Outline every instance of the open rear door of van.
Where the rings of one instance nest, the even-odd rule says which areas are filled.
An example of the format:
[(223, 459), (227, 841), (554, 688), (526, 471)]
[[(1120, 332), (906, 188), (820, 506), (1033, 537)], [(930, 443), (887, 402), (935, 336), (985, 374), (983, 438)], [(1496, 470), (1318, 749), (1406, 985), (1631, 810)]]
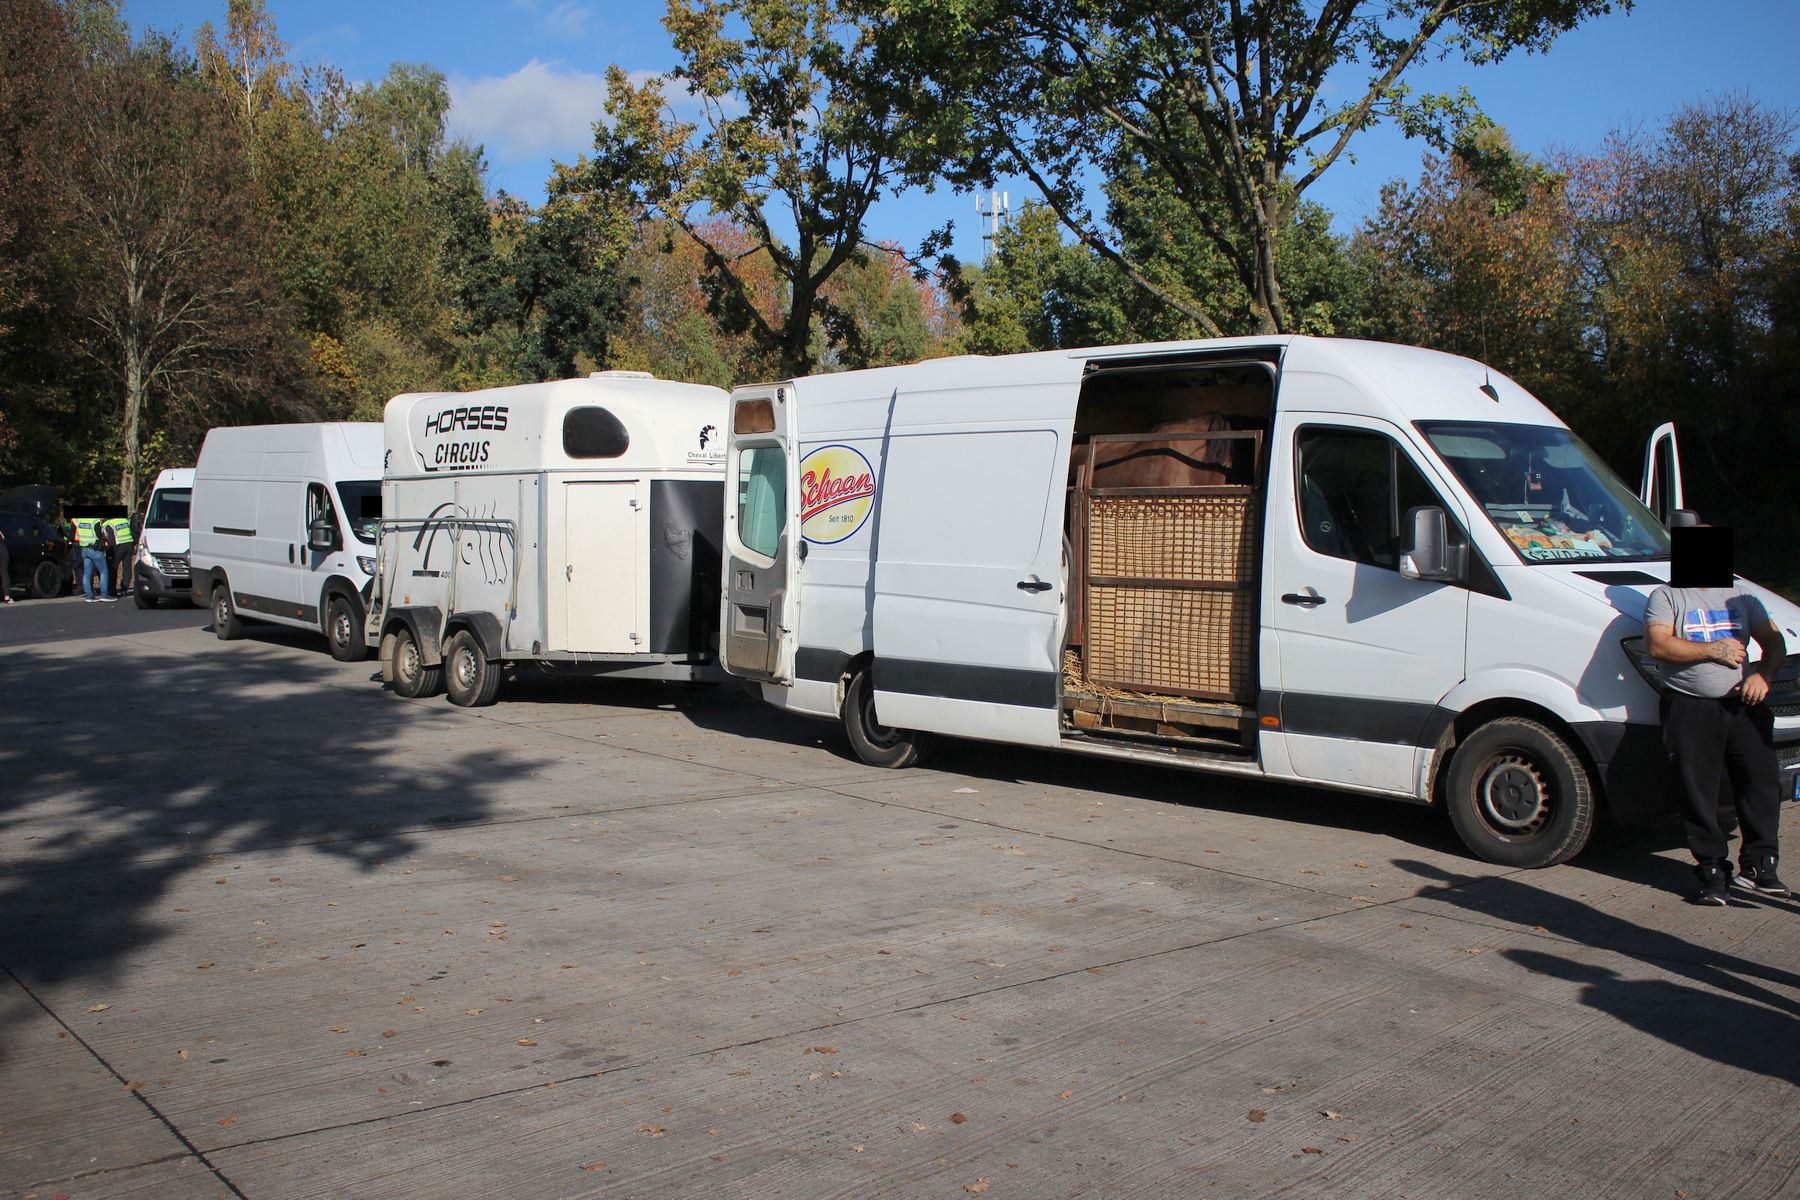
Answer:
[(781, 684), (793, 683), (797, 621), (797, 473), (794, 457), (794, 390), (791, 384), (738, 389), (732, 396), (732, 424), (729, 436), (721, 646), (722, 665), (734, 675)]
[(1674, 423), (1664, 423), (1655, 430), (1646, 445), (1640, 492), (1640, 499), (1667, 528), (1674, 510), (1685, 508), (1680, 458)]

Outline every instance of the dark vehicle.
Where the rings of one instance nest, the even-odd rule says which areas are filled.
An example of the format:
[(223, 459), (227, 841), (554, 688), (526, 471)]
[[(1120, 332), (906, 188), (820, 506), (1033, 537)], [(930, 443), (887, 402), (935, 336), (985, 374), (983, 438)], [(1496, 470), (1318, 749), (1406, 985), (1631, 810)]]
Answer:
[(53, 523), (60, 520), (63, 490), (56, 486), (37, 484), (10, 487), (0, 491), (0, 512), (21, 512)]
[(26, 513), (0, 511), (0, 533), (4, 534), (9, 555), (9, 574), (15, 589), (27, 590), (33, 598), (50, 598), (63, 595), (70, 585), (71, 572), (68, 563), (68, 542), (58, 531), (45, 521)]

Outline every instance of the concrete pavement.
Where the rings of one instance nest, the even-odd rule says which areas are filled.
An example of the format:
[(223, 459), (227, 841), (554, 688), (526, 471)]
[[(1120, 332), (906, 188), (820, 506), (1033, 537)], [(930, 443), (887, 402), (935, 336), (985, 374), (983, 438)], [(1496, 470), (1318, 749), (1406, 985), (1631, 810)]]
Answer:
[(1800, 1187), (1800, 905), (1777, 901), (1706, 910), (1685, 903), (1685, 857), (1657, 841), (1605, 845), (1575, 865), (1521, 874), (1467, 859), (1438, 814), (1366, 799), (956, 742), (926, 768), (886, 773), (861, 766), (834, 727), (791, 719), (730, 691), (583, 682), (513, 685), (486, 711), (394, 699), (364, 665), (335, 664), (317, 639), (268, 632), (226, 645), (189, 626), (9, 648), (0, 667), (0, 1193), (33, 1196), (1417, 1196), (1782, 1196)]

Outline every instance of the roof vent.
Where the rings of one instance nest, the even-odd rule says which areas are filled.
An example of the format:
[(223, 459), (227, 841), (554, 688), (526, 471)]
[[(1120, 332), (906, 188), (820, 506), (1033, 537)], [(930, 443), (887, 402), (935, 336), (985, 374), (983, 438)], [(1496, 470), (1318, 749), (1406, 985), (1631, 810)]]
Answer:
[(589, 379), (654, 379), (655, 377), (651, 372), (632, 370), (607, 370), (594, 372), (589, 375)]

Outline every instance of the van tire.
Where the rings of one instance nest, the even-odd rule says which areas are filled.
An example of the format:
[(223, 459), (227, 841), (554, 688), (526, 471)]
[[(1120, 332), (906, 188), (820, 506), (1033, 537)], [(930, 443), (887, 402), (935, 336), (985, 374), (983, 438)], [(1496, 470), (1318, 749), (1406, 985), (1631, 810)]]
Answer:
[(866, 669), (855, 673), (846, 689), (842, 712), (844, 727), (857, 757), (868, 765), (886, 768), (901, 768), (917, 765), (933, 747), (935, 739), (929, 733), (889, 728), (876, 721), (871, 673)]
[(443, 671), (450, 702), (462, 707), (482, 707), (494, 703), (500, 678), (499, 664), (488, 660), (479, 641), (470, 631), (463, 629), (454, 633), (445, 647)]
[(62, 594), (64, 583), (67, 578), (67, 572), (60, 564), (47, 560), (42, 560), (34, 566), (30, 579), (30, 594), (33, 598), (42, 599), (54, 598)]
[(215, 636), (220, 640), (237, 640), (244, 636), (245, 623), (237, 614), (231, 600), (228, 586), (222, 583), (215, 586), (212, 592), (211, 606)]
[(141, 610), (145, 610), (157, 608), (159, 604), (158, 598), (150, 595), (143, 591), (134, 590), (133, 595), (135, 606)]
[(1594, 829), (1596, 805), (1593, 785), (1587, 767), (1564, 738), (1538, 721), (1507, 716), (1487, 722), (1456, 746), (1448, 771), (1446, 803), (1451, 822), (1466, 846), (1487, 862), (1518, 868), (1537, 868), (1568, 861), (1586, 846)]
[(326, 608), (326, 635), (332, 657), (340, 662), (361, 662), (369, 657), (370, 649), (366, 644), (363, 633), (363, 619), (360, 604), (341, 594), (334, 594), (329, 598)]
[(396, 695), (409, 699), (422, 698), (436, 693), (442, 684), (442, 666), (425, 666), (415, 635), (410, 628), (402, 627), (393, 634), (391, 673), (393, 690)]

